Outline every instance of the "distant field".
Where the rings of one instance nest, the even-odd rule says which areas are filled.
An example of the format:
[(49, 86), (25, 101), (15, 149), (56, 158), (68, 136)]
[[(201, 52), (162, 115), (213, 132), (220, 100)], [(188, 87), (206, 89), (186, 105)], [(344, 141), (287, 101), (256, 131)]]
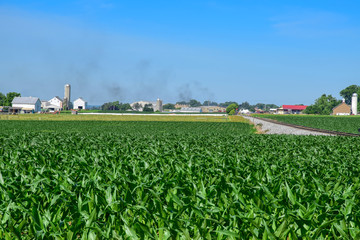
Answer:
[(344, 132), (355, 133), (359, 133), (358, 130), (360, 127), (360, 116), (327, 116), (305, 115), (268, 115), (258, 114), (254, 116), (272, 119), (282, 122), (311, 127), (321, 129)]
[(162, 116), (146, 115), (79, 115), (63, 114), (59, 115), (51, 114), (22, 114), (18, 115), (0, 115), (0, 120), (30, 120), (63, 121), (163, 121), (198, 122), (249, 122), (240, 116), (217, 116), (205, 115), (201, 116), (167, 115)]
[(37, 132), (42, 133), (46, 133), (50, 132), (55, 133), (62, 133), (75, 132), (87, 134), (89, 133), (124, 134), (154, 134), (154, 135), (166, 133), (167, 134), (183, 134), (202, 135), (213, 134), (221, 136), (234, 135), (251, 134), (255, 132), (253, 126), (245, 122), (225, 122), (215, 121), (203, 122), (189, 121), (185, 122), (171, 121), (92, 121), (45, 121), (23, 120), (14, 121), (10, 120), (2, 120), (0, 123), (0, 128), (3, 133)]
[[(164, 114), (162, 115), (175, 114), (179, 115), (186, 114), (225, 114), (227, 113), (221, 112), (200, 112), (202, 113), (196, 112), (192, 113), (178, 112), (165, 112), (167, 111), (161, 112), (148, 112), (134, 111), (130, 111), (112, 110), (81, 110), (80, 113), (121, 113), (130, 114), (128, 113), (135, 114), (149, 114), (147, 115), (156, 114)], [(62, 113), (60, 114), (71, 114), (71, 111), (69, 110), (64, 110), (60, 112)]]

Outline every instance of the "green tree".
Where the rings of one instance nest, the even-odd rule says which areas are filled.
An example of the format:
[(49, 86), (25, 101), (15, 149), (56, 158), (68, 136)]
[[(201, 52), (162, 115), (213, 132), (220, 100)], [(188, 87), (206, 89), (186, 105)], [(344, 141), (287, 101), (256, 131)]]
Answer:
[(304, 113), (308, 114), (312, 114), (329, 115), (332, 113), (332, 109), (336, 106), (342, 102), (339, 100), (338, 100), (331, 95), (329, 95), (323, 94), (320, 98), (316, 99), (314, 104), (307, 107), (304, 111)]
[(228, 101), (224, 103), (220, 103), (219, 106), (223, 107), (227, 107), (232, 104), (240, 105), (236, 102)]
[(218, 106), (218, 103), (210, 101), (204, 101), (202, 105), (205, 106)]
[(240, 106), (239, 105), (235, 103), (233, 103), (229, 105), (226, 109), (226, 111), (227, 113), (232, 115), (235, 114), (236, 109)]
[[(353, 93), (358, 93), (356, 94), (360, 95), (360, 86), (356, 85), (351, 85), (349, 86), (344, 89), (340, 91), (340, 97), (341, 95), (344, 99), (345, 97), (345, 101), (347, 104), (351, 104), (351, 100)], [(358, 100), (359, 102), (359, 99)]]
[(201, 106), (201, 103), (198, 101), (194, 99), (191, 99), (189, 102), (190, 107), (197, 107)]
[(19, 93), (14, 92), (10, 92), (6, 94), (6, 100), (4, 106), (11, 106), (12, 102), (15, 97), (19, 97), (22, 95)]
[(121, 103), (119, 109), (123, 111), (125, 111), (131, 109), (132, 109), (129, 103)]
[(142, 108), (141, 104), (137, 103), (136, 102), (133, 106), (133, 109), (137, 111), (138, 111)]
[(118, 101), (114, 101), (116, 102), (111, 102), (105, 103), (101, 106), (101, 110), (116, 110), (125, 111), (129, 109), (132, 109), (129, 103), (121, 103)]
[(278, 108), (278, 106), (274, 104), (273, 104), (257, 103), (254, 107), (255, 109), (255, 107), (259, 109), (265, 110), (266, 111), (270, 109), (271, 108)]
[(145, 105), (143, 109), (144, 112), (154, 112), (154, 110), (151, 104), (145, 104)]
[(0, 93), (0, 106), (5, 106), (6, 100), (6, 96), (2, 93)]
[(246, 101), (244, 102), (239, 105), (239, 108), (246, 109), (248, 109), (252, 106)]
[(163, 109), (175, 109), (175, 105), (170, 103), (166, 104), (164, 104), (163, 107)]
[(188, 102), (184, 101), (180, 101), (178, 102), (175, 103), (181, 105), (185, 105), (190, 104)]

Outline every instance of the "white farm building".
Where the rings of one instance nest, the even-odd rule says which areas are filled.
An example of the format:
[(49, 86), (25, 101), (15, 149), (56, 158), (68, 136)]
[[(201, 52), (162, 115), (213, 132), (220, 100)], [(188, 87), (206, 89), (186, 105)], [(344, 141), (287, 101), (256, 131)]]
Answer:
[(55, 111), (60, 111), (63, 107), (63, 101), (60, 97), (56, 96), (55, 97), (51, 99), (48, 101), (42, 101), (41, 103), (41, 107), (46, 110)]
[(163, 112), (163, 105), (162, 100), (158, 98), (156, 102), (144, 101), (140, 101), (131, 103), (130, 106), (131, 106), (133, 110), (138, 111), (143, 111), (143, 110), (145, 106), (146, 105), (150, 106), (155, 111)]
[(87, 102), (83, 99), (81, 97), (77, 99), (73, 102), (73, 108), (76, 109), (80, 110), (89, 108), (87, 106)]
[(63, 105), (63, 101), (60, 97), (56, 96), (55, 97), (49, 100), (50, 105), (56, 106), (60, 109), (62, 109)]
[(40, 112), (41, 110), (41, 102), (39, 98), (35, 97), (15, 97), (12, 102), (12, 107), (21, 109), (22, 112)]

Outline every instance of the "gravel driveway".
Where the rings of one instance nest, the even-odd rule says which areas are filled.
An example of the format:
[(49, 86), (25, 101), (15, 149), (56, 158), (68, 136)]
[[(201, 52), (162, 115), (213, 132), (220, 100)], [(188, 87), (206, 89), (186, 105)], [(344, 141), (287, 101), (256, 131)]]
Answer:
[(331, 136), (330, 134), (315, 132), (310, 131), (281, 125), (261, 120), (252, 117), (246, 116), (242, 116), (247, 119), (256, 126), (261, 128), (262, 131), (266, 134), (278, 134), (299, 135), (316, 135)]

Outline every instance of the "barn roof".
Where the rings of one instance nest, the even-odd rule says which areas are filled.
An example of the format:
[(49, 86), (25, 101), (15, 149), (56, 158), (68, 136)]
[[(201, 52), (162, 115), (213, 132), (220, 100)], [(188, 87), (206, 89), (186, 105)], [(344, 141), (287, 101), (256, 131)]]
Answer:
[(12, 102), (12, 104), (35, 104), (39, 99), (40, 98), (34, 97), (15, 97)]
[(83, 102), (87, 102), (81, 97), (78, 98), (74, 101), (78, 101), (81, 100)]
[(63, 102), (63, 99), (62, 99), (58, 96), (53, 97), (57, 99), (62, 102)]
[(334, 110), (339, 107), (341, 106), (345, 106), (350, 110), (351, 110), (351, 106), (347, 104), (344, 102), (341, 103), (333, 108), (332, 110)]
[(285, 111), (285, 109), (294, 110), (304, 110), (308, 107), (305, 105), (283, 105), (282, 107)]

